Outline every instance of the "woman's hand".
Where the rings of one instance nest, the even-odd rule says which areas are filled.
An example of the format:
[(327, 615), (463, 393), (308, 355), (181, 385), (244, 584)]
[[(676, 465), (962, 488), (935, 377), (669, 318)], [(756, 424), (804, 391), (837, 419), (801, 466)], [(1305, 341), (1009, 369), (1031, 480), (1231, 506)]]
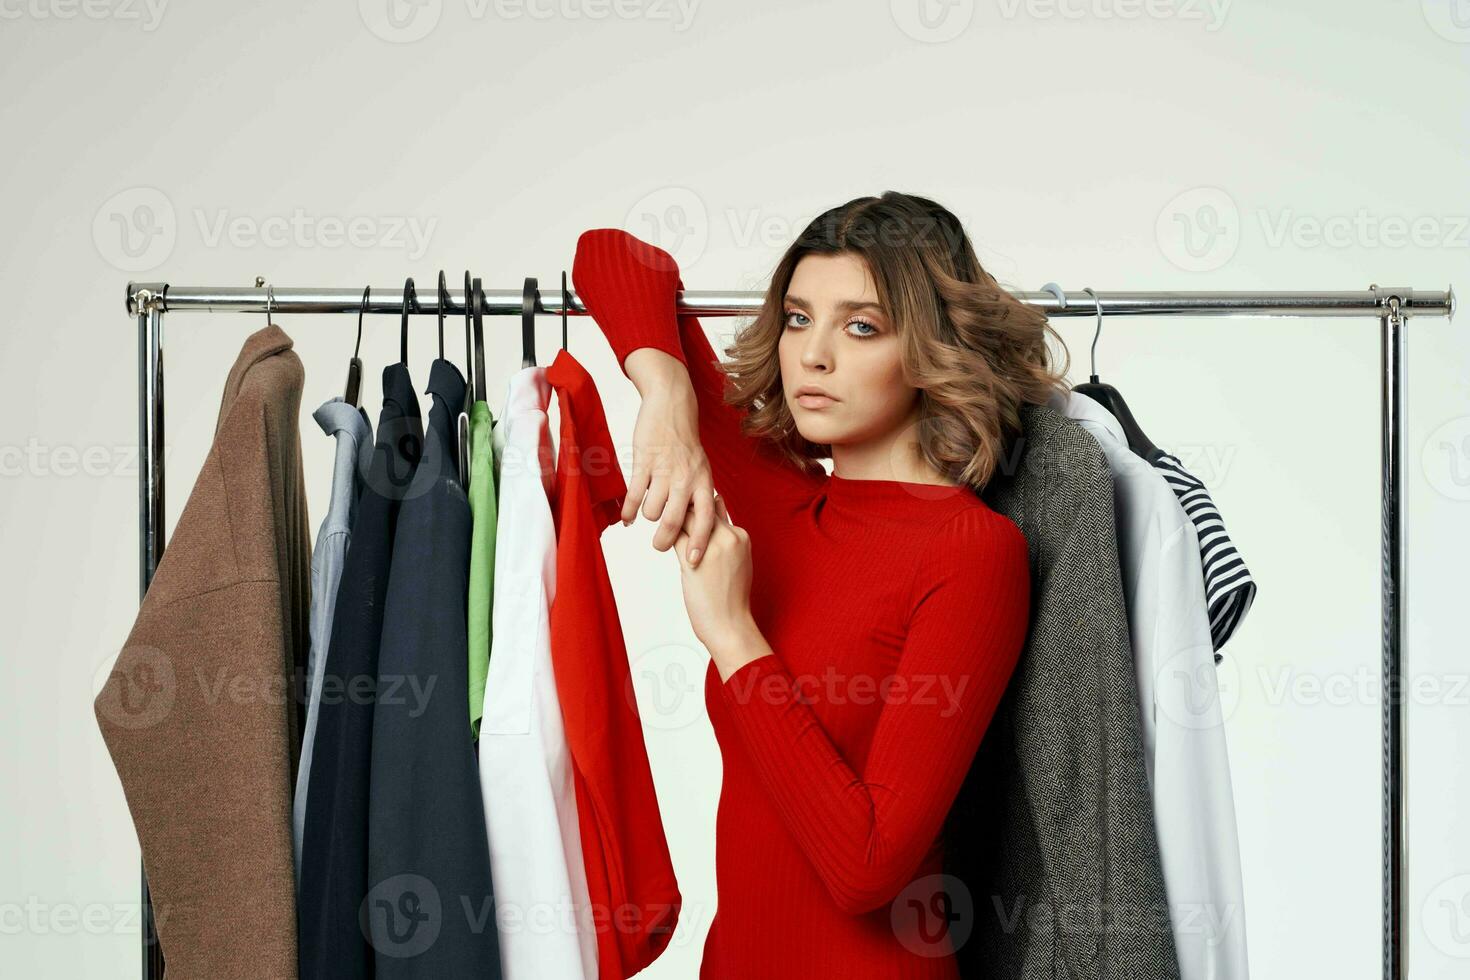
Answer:
[(694, 539), (688, 530), (680, 530), (674, 548), (680, 560), (681, 582), (687, 613), (696, 635), (710, 652), (723, 680), (747, 663), (771, 652), (750, 613), (750, 594), (752, 571), (749, 534), (731, 522), (722, 497), (714, 496), (716, 518), (703, 560), (696, 568), (687, 559)]
[(715, 519), (713, 482), (709, 463), (699, 438), (697, 401), (686, 367), (675, 358), (655, 348), (641, 348), (629, 355), (625, 362), (630, 378), (640, 390), (641, 402), (633, 434), (633, 466), (621, 515), (624, 525), (630, 524), (641, 510), (646, 518), (659, 522), (652, 543), (655, 550), (666, 551), (683, 531), (689, 532), (691, 564), (698, 565), (707, 549)]

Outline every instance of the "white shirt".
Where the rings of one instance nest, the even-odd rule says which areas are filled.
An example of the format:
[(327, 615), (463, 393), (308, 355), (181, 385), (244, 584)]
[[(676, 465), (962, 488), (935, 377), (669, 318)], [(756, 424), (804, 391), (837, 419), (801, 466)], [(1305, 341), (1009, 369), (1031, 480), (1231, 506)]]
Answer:
[(1197, 531), (1161, 472), (1130, 449), (1122, 426), (1106, 408), (1090, 397), (1073, 391), (1067, 399), (1054, 398), (1050, 405), (1075, 420), (1097, 439), (1112, 472), (1119, 557), (1139, 690), (1145, 756), (1172, 925), (1183, 980), (1244, 980), (1248, 975), (1241, 865), (1232, 788)]
[(491, 431), (499, 478), (491, 643), (479, 743), (480, 780), (488, 833), (502, 969), (505, 980), (594, 980), (598, 975), (596, 938), (583, 860), (571, 763), (553, 671), (550, 646), (549, 611), (557, 580), (555, 527), (549, 499), (555, 468), (548, 416), (551, 390), (543, 367), (522, 368), (510, 380), (506, 406)]

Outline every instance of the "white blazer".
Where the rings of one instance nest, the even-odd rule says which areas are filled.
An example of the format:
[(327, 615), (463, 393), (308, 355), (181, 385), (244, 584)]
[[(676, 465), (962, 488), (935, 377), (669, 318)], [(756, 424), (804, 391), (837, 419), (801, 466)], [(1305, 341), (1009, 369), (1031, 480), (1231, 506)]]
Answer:
[(569, 980), (597, 980), (597, 947), (583, 860), (572, 771), (551, 661), (549, 611), (556, 584), (556, 538), (549, 496), (556, 468), (548, 417), (551, 390), (544, 367), (523, 368), (510, 379), (505, 408), (492, 428), (498, 492), (491, 645), (479, 742), (480, 781), (489, 840), (502, 969), (505, 980), (538, 980), (552, 976)]
[(1073, 391), (1067, 399), (1053, 398), (1053, 406), (1081, 424), (1099, 442), (1113, 476), (1119, 558), (1138, 682), (1146, 768), (1150, 784), (1167, 896), (1182, 980), (1246, 980), (1248, 971), (1241, 864), (1227, 748), (1196, 528), (1161, 472), (1129, 448), (1123, 426), (1098, 401)]

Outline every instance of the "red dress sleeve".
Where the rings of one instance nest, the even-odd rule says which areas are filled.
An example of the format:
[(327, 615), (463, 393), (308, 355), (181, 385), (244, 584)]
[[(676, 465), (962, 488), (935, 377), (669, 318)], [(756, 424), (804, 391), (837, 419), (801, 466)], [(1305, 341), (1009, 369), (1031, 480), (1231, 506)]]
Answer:
[(804, 470), (777, 453), (764, 439), (745, 435), (739, 427), (744, 412), (724, 400), (725, 375), (697, 317), (677, 314), (677, 295), (684, 287), (675, 260), (669, 253), (620, 229), (604, 228), (587, 230), (579, 237), (572, 272), (573, 286), (611, 345), (620, 368), (627, 373), (624, 361), (633, 350), (654, 346), (686, 364), (698, 403), (700, 440), (710, 461), (714, 483), (737, 524), (799, 509), (825, 481), (825, 472), (815, 460)]
[(1029, 625), (1030, 581), (1026, 540), (1017, 527), (1002, 515), (978, 506), (947, 520), (930, 539), (913, 585), (907, 636), (891, 681), (876, 677), (878, 692), (887, 690), (865, 763), (859, 773), (844, 759), (782, 661), (778, 650), (742, 666), (721, 685), (724, 701), (762, 783), (792, 835), (819, 874), (839, 908), (857, 915), (891, 902), (907, 883), (936, 839), (1017, 662)]

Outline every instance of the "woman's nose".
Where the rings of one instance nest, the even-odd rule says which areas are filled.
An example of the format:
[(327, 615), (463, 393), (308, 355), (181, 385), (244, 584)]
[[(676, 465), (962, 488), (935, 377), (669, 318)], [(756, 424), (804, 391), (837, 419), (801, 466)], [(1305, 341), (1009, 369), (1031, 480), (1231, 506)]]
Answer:
[(801, 353), (801, 359), (804, 366), (809, 367), (825, 366), (830, 363), (831, 356), (830, 345), (830, 339), (827, 335), (825, 330), (819, 328), (808, 331), (804, 338), (804, 342)]

